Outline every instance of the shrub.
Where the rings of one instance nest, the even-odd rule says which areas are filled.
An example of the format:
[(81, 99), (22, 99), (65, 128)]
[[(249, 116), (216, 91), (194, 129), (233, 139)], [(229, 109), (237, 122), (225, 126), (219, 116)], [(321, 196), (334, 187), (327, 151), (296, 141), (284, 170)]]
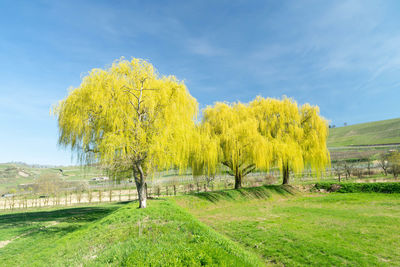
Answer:
[[(400, 182), (382, 183), (342, 183), (338, 184), (336, 183), (322, 182), (314, 184), (315, 189), (323, 189), (327, 191), (334, 191), (342, 193), (358, 193), (362, 192), (371, 193), (373, 192), (378, 193), (400, 193)], [(339, 184), (340, 188), (336, 190), (332, 190), (333, 188), (337, 189)]]

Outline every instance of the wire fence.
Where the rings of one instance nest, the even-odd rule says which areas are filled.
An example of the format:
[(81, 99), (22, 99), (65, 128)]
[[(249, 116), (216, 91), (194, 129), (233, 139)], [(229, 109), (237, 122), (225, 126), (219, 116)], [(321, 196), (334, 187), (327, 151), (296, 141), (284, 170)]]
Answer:
[[(133, 201), (137, 199), (137, 192), (134, 183), (130, 182), (124, 182), (119, 184), (112, 183), (99, 185), (92, 185), (84, 191), (79, 191), (73, 188), (66, 188), (56, 193), (50, 195), (42, 194), (11, 194), (0, 199), (0, 210), (5, 211), (10, 210), (50, 207), (62, 207), (86, 204), (113, 202)], [(172, 175), (167, 177), (162, 177), (148, 178), (147, 185), (147, 194), (149, 198), (154, 198), (214, 191), (234, 188), (234, 177), (227, 175), (219, 175), (212, 177), (195, 177), (191, 175), (172, 176)], [(278, 169), (268, 172), (259, 172), (251, 173), (242, 179), (242, 187), (252, 187), (270, 184), (278, 184), (282, 183), (282, 177)], [(310, 183), (320, 181), (330, 181), (336, 178), (337, 174), (334, 169), (329, 169), (317, 173), (310, 170), (306, 170), (300, 173), (291, 173), (291, 183)], [(373, 166), (374, 173), (379, 172), (378, 166)], [(358, 177), (355, 171), (349, 176)], [(367, 175), (364, 177), (372, 177)]]

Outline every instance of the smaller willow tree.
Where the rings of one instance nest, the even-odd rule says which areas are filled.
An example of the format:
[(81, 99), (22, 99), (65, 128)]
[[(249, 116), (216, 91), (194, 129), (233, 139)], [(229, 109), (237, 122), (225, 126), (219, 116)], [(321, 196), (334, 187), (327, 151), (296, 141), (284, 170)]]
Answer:
[(307, 104), (299, 107), (294, 100), (285, 97), (281, 100), (277, 99), (258, 97), (250, 103), (253, 114), (257, 121), (258, 126), (258, 130), (266, 142), (272, 144), (273, 150), (274, 164), (279, 167), (283, 176), (283, 184), (288, 184), (290, 171), (299, 172), (303, 170), (305, 166), (311, 168), (317, 172), (324, 170), (330, 163), (330, 158), (326, 143), (328, 132), (328, 123), (320, 116), (318, 107)]
[(204, 110), (202, 122), (198, 128), (197, 139), (197, 146), (192, 156), (193, 168), (194, 172), (198, 174), (214, 175), (218, 171), (222, 170), (221, 165), (225, 166), (229, 174), (235, 177), (235, 189), (242, 188), (242, 179), (256, 168), (261, 169), (269, 169), (271, 163), (273, 158), (271, 146), (263, 138), (258, 129), (258, 125), (256, 119), (252, 116), (248, 105), (240, 103), (229, 104), (217, 102), (213, 107), (209, 106)]
[(202, 123), (198, 129), (195, 150), (192, 156), (193, 168), (197, 174), (205, 174), (209, 175), (222, 170), (221, 165), (227, 168), (229, 174), (235, 177), (235, 188), (241, 188), (243, 177), (256, 169), (267, 171), (272, 167), (278, 167), (283, 175), (283, 184), (289, 184), (289, 171), (300, 172), (305, 167), (311, 168), (318, 172), (322, 170), (329, 165), (330, 159), (326, 144), (328, 129), (326, 121), (320, 116), (318, 108), (306, 104), (300, 107), (291, 99), (285, 97), (281, 100), (277, 99), (258, 97), (248, 104), (237, 103), (233, 104), (217, 103), (212, 107), (208, 107), (204, 110)]
[(177, 80), (174, 76), (160, 77), (152, 65), (144, 60), (136, 59), (129, 61), (122, 59), (115, 62), (107, 69), (94, 69), (84, 78), (80, 86), (70, 91), (69, 95), (52, 109), (58, 118), (59, 135), (59, 144), (71, 147), (73, 151), (77, 153), (81, 161), (87, 163), (98, 162), (110, 169), (116, 171), (132, 171), (137, 188), (140, 208), (146, 208), (147, 191), (146, 177), (156, 170), (164, 170), (170, 168), (186, 169), (189, 162), (191, 138), (198, 107), (197, 102), (189, 93), (184, 83)]

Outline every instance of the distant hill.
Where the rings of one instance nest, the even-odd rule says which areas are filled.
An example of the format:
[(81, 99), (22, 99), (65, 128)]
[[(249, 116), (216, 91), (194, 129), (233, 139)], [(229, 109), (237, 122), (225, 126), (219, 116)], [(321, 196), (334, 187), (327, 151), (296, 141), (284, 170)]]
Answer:
[(100, 168), (92, 167), (88, 167), (84, 168), (80, 166), (51, 167), (47, 167), (43, 165), (30, 165), (23, 163), (15, 162), (10, 163), (0, 163), (0, 194), (8, 191), (13, 188), (18, 188), (18, 185), (25, 184), (30, 184), (34, 182), (36, 178), (37, 178), (44, 174), (50, 174), (55, 176), (60, 177), (64, 180), (70, 182), (76, 181), (81, 182), (88, 181), (94, 177), (104, 176)]
[(358, 124), (330, 129), (330, 133), (327, 144), (328, 144), (328, 147), (335, 147), (357, 145), (369, 145), (392, 144), (400, 143), (400, 118), (396, 118), (398, 119), (393, 119), (373, 122)]

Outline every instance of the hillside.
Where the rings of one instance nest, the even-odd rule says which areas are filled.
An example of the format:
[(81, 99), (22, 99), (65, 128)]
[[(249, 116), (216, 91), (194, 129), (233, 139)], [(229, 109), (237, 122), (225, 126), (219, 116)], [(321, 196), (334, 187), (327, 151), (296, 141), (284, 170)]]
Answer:
[(80, 166), (54, 167), (45, 167), (33, 166), (21, 163), (0, 163), (0, 193), (9, 191), (9, 190), (14, 188), (17, 189), (19, 185), (24, 184), (28, 186), (33, 183), (34, 183), (36, 179), (43, 175), (50, 175), (61, 178), (67, 182), (88, 182), (92, 178), (98, 176), (102, 176), (103, 174), (100, 169), (93, 167), (87, 168), (89, 167), (84, 168)]
[(137, 209), (137, 203), (96, 206), (64, 209), (38, 212), (9, 214), (0, 215), (0, 261), (2, 266), (47, 266), (50, 259), (52, 266), (198, 266), (202, 265), (219, 266), (263, 266), (259, 257), (200, 222), (191, 215), (175, 204), (162, 199), (160, 200), (150, 200), (148, 209)]
[(264, 186), (259, 187), (190, 194), (174, 197), (150, 199), (147, 209), (137, 209), (137, 202), (124, 202), (66, 208), (33, 210), (0, 214), (0, 266), (48, 266), (50, 261), (52, 266), (265, 266), (400, 266), (400, 241), (395, 233), (399, 232), (400, 201), (399, 194), (355, 193), (303, 193), (287, 186)]
[(328, 147), (335, 147), (357, 145), (365, 145), (388, 144), (400, 143), (400, 118), (396, 118), (398, 119), (394, 119), (358, 124), (349, 126), (341, 127), (330, 129), (330, 132), (328, 140)]

